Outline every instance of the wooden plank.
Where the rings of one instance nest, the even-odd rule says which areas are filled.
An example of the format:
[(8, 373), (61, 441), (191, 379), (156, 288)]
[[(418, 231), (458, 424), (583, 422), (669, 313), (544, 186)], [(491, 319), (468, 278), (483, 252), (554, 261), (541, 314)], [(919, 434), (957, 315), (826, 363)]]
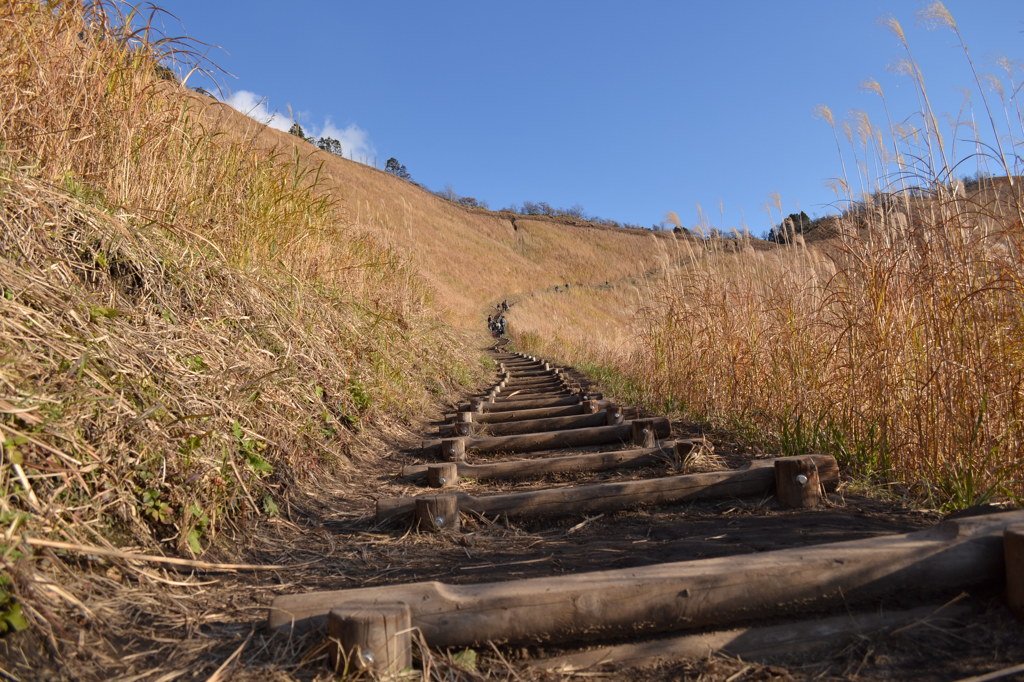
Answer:
[(469, 646), (490, 641), (564, 641), (580, 637), (728, 626), (739, 621), (767, 617), (790, 611), (839, 607), (887, 598), (917, 599), (1003, 579), (1002, 534), (1007, 525), (1024, 522), (1024, 510), (947, 521), (925, 531), (751, 554), (517, 581), (459, 585), (429, 582), (290, 595), (274, 599), (267, 620), (270, 628), (322, 627), (328, 611), (354, 601), (405, 602), (413, 609), (413, 626), (419, 628), (430, 646)]
[(510, 411), (546, 407), (572, 405), (581, 402), (581, 396), (577, 393), (568, 395), (522, 399), (511, 399), (499, 402), (490, 403), (484, 402), (482, 409), (485, 413), (503, 411)]
[[(485, 437), (472, 437), (466, 439), (466, 451), (481, 454), (506, 452), (510, 453), (570, 447), (577, 447), (618, 443), (630, 443), (632, 436), (632, 425), (629, 421), (616, 425), (588, 427), (567, 430)], [(657, 437), (664, 438), (670, 434), (670, 425), (666, 418), (655, 418), (653, 424)]]
[(530, 662), (533, 667), (565, 674), (609, 667), (622, 668), (654, 664), (658, 661), (689, 658), (705, 658), (713, 654), (722, 654), (741, 658), (746, 661), (769, 662), (839, 651), (862, 638), (876, 636), (900, 628), (910, 629), (914, 627), (949, 628), (959, 627), (965, 619), (980, 612), (977, 605), (960, 602), (952, 604), (936, 604), (910, 609), (849, 613), (825, 618), (758, 627), (748, 627), (602, 647)]
[(586, 414), (509, 422), (489, 424), (477, 427), (481, 436), (495, 436), (553, 431), (607, 425), (608, 414), (605, 410), (590, 414)]
[[(756, 460), (743, 469), (610, 483), (533, 490), (524, 492), (482, 496), (457, 493), (459, 510), (484, 514), (529, 515), (561, 515), (616, 510), (635, 506), (674, 503), (704, 499), (732, 498), (767, 494), (774, 488), (774, 459)], [(415, 508), (417, 497), (377, 499), (376, 520), (382, 522), (408, 514)], [(826, 455), (806, 455), (813, 458), (818, 467), (822, 483), (838, 481), (838, 467), (833, 457)]]
[[(566, 416), (584, 413), (585, 407), (584, 403), (577, 403), (570, 405), (549, 407), (521, 410), (511, 410), (503, 412), (493, 412), (474, 414), (474, 423), (481, 423), (485, 424), (530, 419), (535, 419), (560, 416)], [(608, 401), (599, 401), (599, 408), (607, 407)]]
[[(554, 457), (473, 464), (465, 462), (455, 462), (458, 477), (479, 480), (509, 480), (534, 478), (553, 473), (588, 472), (619, 468), (639, 467), (663, 463), (673, 455), (671, 447), (655, 447)], [(433, 465), (410, 465), (403, 467), (400, 475), (405, 482), (416, 482), (424, 479)]]
[[(471, 451), (479, 454), (508, 453), (522, 453), (572, 447), (579, 447), (612, 444), (624, 444), (632, 442), (632, 426), (629, 421), (614, 425), (589, 427), (558, 431), (483, 437), (461, 437), (427, 440), (422, 442), (420, 450), (422, 457), (441, 457), (448, 461), (463, 459), (464, 452)], [(654, 418), (653, 421), (656, 437), (663, 438), (670, 436), (670, 424), (666, 418)], [(458, 439), (463, 443), (455, 447), (459, 454), (453, 457), (451, 448), (455, 445), (447, 441)]]

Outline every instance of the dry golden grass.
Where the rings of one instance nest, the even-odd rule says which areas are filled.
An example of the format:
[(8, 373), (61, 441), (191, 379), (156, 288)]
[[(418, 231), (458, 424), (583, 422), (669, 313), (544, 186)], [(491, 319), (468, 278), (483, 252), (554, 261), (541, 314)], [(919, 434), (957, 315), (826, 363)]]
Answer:
[[(67, 555), (23, 542), (30, 535), (77, 545), (218, 557), (233, 555), (257, 525), (275, 517), (293, 497), (327, 476), (343, 480), (359, 465), (375, 465), (382, 455), (381, 429), (399, 429), (483, 374), (478, 353), (423, 306), (430, 292), (405, 259), (348, 218), (342, 202), (291, 144), (281, 147), (263, 128), (160, 77), (156, 57), (188, 46), (148, 41), (142, 31), (127, 35), (112, 3), (50, 5), (16, 0), (0, 5), (0, 442), (0, 631), (30, 627), (21, 670), (44, 655), (74, 676), (76, 652), (93, 651), (111, 671), (135, 665), (118, 659), (112, 641), (134, 638), (131, 621), (108, 622), (86, 634), (77, 623), (96, 614), (84, 605), (92, 592), (117, 595), (118, 582), (88, 576), (67, 580), (87, 552)], [(142, 565), (121, 560), (117, 572), (143, 584), (164, 580)]]
[[(972, 187), (935, 185), (927, 195), (905, 193), (895, 201), (884, 198), (837, 221), (838, 237), (806, 247), (798, 237), (793, 245), (766, 252), (744, 247), (742, 240), (728, 253), (711, 241), (705, 250), (680, 240), (684, 264), (648, 281), (639, 291), (612, 292), (581, 290), (573, 303), (541, 297), (530, 299), (516, 315), (514, 331), (530, 348), (588, 367), (624, 397), (695, 420), (738, 430), (789, 455), (819, 449), (835, 453), (848, 468), (882, 484), (897, 484), (928, 504), (958, 508), (996, 497), (1024, 498), (1024, 390), (1024, 233), (1020, 187), (1005, 179)], [(609, 336), (608, 327), (631, 331)], [(566, 322), (560, 330), (550, 320)]]

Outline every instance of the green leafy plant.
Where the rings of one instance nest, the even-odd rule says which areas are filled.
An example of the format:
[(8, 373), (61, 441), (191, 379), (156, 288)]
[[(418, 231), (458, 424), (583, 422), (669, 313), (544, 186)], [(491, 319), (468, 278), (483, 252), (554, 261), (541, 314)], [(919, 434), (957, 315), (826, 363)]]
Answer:
[(232, 432), (235, 437), (239, 453), (245, 457), (248, 465), (257, 475), (270, 475), (273, 471), (273, 466), (260, 455), (266, 447), (266, 444), (250, 437), (246, 436), (241, 426), (237, 421), (232, 421)]

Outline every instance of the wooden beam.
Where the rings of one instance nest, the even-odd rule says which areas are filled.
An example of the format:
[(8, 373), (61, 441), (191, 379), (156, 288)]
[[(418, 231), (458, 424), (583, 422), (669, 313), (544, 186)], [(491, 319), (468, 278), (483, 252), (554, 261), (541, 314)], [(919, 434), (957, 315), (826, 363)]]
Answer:
[(508, 422), (489, 424), (475, 427), (480, 435), (494, 436), (554, 431), (607, 425), (607, 414), (604, 410), (591, 414), (585, 414)]
[[(578, 447), (618, 443), (623, 444), (632, 442), (632, 427), (630, 421), (614, 425), (590, 427), (558, 431), (485, 437), (460, 437), (426, 440), (421, 443), (421, 456), (440, 457), (448, 462), (464, 459), (465, 452), (470, 451), (480, 454), (493, 453), (521, 453), (571, 447)], [(657, 418), (653, 420), (657, 437), (662, 438), (670, 436), (670, 426), (667, 419)]]
[[(558, 448), (588, 446), (631, 442), (633, 431), (632, 423), (625, 422), (620, 424), (535, 433), (516, 434), (501, 436), (466, 438), (466, 451), (480, 454), (525, 452)], [(658, 437), (667, 437), (670, 433), (670, 425), (666, 418), (657, 418), (652, 420), (654, 430)]]
[(966, 618), (980, 612), (976, 605), (964, 603), (930, 605), (907, 610), (877, 611), (850, 613), (824, 618), (757, 627), (748, 627), (602, 647), (530, 662), (533, 667), (566, 674), (586, 671), (610, 665), (620, 668), (648, 665), (658, 661), (688, 658), (705, 658), (715, 653), (741, 658), (746, 661), (769, 662), (780, 659), (827, 654), (841, 650), (858, 640), (889, 632), (898, 628), (929, 627), (958, 627)]
[(271, 629), (321, 627), (329, 610), (356, 601), (408, 603), (413, 611), (413, 626), (419, 628), (429, 645), (438, 647), (471, 645), (491, 641), (566, 641), (577, 637), (694, 629), (777, 615), (791, 610), (839, 607), (887, 598), (916, 599), (1003, 579), (1002, 534), (1007, 525), (1024, 522), (1024, 510), (951, 520), (925, 531), (744, 555), (516, 581), (461, 585), (428, 582), (280, 596), (272, 602), (267, 623)]
[[(581, 414), (585, 413), (585, 403), (576, 403), (575, 404), (522, 410), (513, 410), (501, 412), (491, 412), (474, 415), (474, 423), (497, 423), (530, 419), (534, 419)], [(607, 406), (607, 401), (597, 401), (599, 409)]]
[[(772, 490), (774, 482), (774, 459), (756, 460), (743, 469), (609, 483), (533, 490), (524, 492), (482, 496), (458, 493), (458, 507), (462, 511), (486, 514), (527, 515), (561, 515), (616, 510), (635, 506), (674, 503), (704, 499), (728, 498), (767, 494)], [(378, 498), (376, 510), (376, 521), (383, 522), (408, 514), (415, 508), (417, 497)], [(808, 455), (815, 459), (822, 482), (838, 481), (838, 467), (833, 457), (826, 455)]]
[[(554, 457), (473, 464), (462, 461), (455, 463), (458, 477), (479, 480), (506, 480), (534, 478), (553, 473), (584, 472), (599, 471), (610, 469), (648, 466), (667, 462), (673, 453), (671, 447), (662, 447), (635, 449)], [(424, 479), (433, 465), (404, 466), (400, 475), (405, 482), (416, 482)]]
[(511, 399), (501, 402), (492, 403), (484, 402), (481, 409), (485, 412), (493, 412), (528, 409), (557, 406), (561, 406), (577, 404), (581, 402), (581, 398), (579, 394), (570, 394), (572, 395), (534, 398), (515, 400)]
[(389, 604), (355, 604), (331, 610), (328, 619), (328, 634), (331, 640), (331, 658), (335, 671), (372, 671), (379, 675), (394, 675), (412, 666), (412, 640), (411, 611), (407, 603)]
[(813, 508), (818, 506), (822, 499), (820, 482), (818, 472), (814, 460), (806, 457), (796, 456), (776, 459), (775, 467), (775, 492), (776, 500), (782, 508)]

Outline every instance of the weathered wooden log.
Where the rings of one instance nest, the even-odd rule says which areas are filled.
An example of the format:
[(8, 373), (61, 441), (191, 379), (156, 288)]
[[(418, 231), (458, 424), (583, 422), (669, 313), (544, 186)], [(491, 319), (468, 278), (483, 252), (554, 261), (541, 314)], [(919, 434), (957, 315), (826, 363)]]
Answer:
[(460, 530), (459, 501), (456, 494), (439, 494), (415, 498), (414, 505), (416, 516), (420, 529), (437, 532), (451, 532)]
[(475, 398), (470, 400), (468, 411), (475, 413), (479, 413), (483, 412), (483, 408), (485, 401), (479, 398)]
[(822, 498), (820, 482), (817, 468), (813, 459), (800, 456), (775, 459), (775, 496), (780, 506), (784, 508), (813, 508), (819, 505)]
[(517, 380), (539, 378), (550, 378), (555, 376), (555, 372), (551, 370), (545, 370), (541, 368), (531, 368), (529, 369), (522, 369), (511, 372), (510, 375), (513, 379)]
[(564, 386), (553, 386), (549, 387), (529, 387), (521, 389), (513, 389), (495, 396), (495, 402), (500, 402), (508, 400), (521, 400), (542, 397), (559, 396), (572, 395), (574, 393)]
[(305, 628), (321, 625), (328, 611), (354, 601), (405, 602), (413, 609), (413, 623), (432, 647), (460, 646), (492, 641), (565, 641), (585, 634), (616, 634), (718, 627), (792, 611), (852, 605), (888, 598), (919, 599), (1003, 579), (1002, 535), (1006, 526), (1024, 521), (1024, 510), (947, 521), (929, 530), (792, 549), (545, 578), (454, 586), (430, 582), (282, 596), (273, 601), (268, 620), (269, 628)]
[(459, 477), (457, 461), (428, 465), (425, 472), (427, 485), (432, 488), (451, 488), (457, 486)]
[(456, 437), (470, 436), (477, 432), (477, 426), (471, 422), (455, 422), (448, 431), (450, 434)]
[(576, 403), (568, 405), (496, 412), (490, 412), (474, 415), (474, 422), (482, 424), (545, 418), (551, 417), (576, 415), (586, 413), (592, 403), (594, 412), (607, 407), (609, 403), (605, 401), (587, 401), (587, 403)]
[(571, 416), (566, 416), (478, 425), (478, 431), (481, 435), (494, 436), (552, 431), (606, 425), (607, 421), (607, 415), (604, 411), (591, 414), (586, 414)]
[(328, 617), (328, 634), (331, 640), (331, 658), (335, 670), (369, 671), (382, 676), (394, 675), (412, 666), (412, 621), (411, 610), (406, 603), (377, 603), (357, 604), (353, 603), (331, 610)]
[[(459, 510), (485, 514), (528, 515), (560, 515), (609, 511), (637, 506), (662, 504), (705, 499), (730, 498), (765, 494), (772, 490), (774, 483), (773, 459), (756, 460), (743, 469), (610, 483), (533, 490), (525, 492), (482, 496), (457, 493)], [(383, 522), (408, 514), (415, 508), (417, 497), (379, 498), (376, 504), (376, 521)], [(808, 455), (815, 458), (822, 480), (838, 481), (838, 468), (833, 457), (826, 455)]]
[(561, 390), (566, 387), (566, 383), (560, 379), (549, 379), (545, 380), (531, 381), (525, 382), (513, 381), (508, 383), (505, 388), (505, 392), (510, 393), (514, 391), (539, 390)]
[(1004, 546), (1006, 582), (1006, 594), (1008, 606), (1018, 619), (1024, 620), (1024, 523), (1008, 527), (1005, 531), (1003, 540)]
[[(597, 426), (560, 431), (468, 438), (465, 442), (466, 450), (480, 454), (505, 452), (510, 453), (552, 449), (557, 448), (590, 446), (617, 443), (629, 443), (632, 437), (632, 423), (624, 423), (619, 425)], [(659, 437), (667, 437), (671, 431), (668, 420), (664, 418), (653, 419), (653, 429)]]
[(955, 628), (980, 610), (975, 604), (962, 603), (938, 604), (903, 610), (850, 613), (825, 618), (766, 626), (741, 628), (602, 647), (530, 662), (533, 667), (565, 674), (590, 670), (599, 666), (613, 665), (617, 668), (636, 667), (666, 660), (703, 659), (713, 654), (721, 654), (764, 663), (840, 651), (857, 641), (899, 629), (908, 630), (920, 626), (932, 628)]
[(460, 461), (465, 459), (466, 453), (466, 447), (467, 439), (463, 437), (444, 439), (440, 441), (440, 453), (443, 460), (450, 461)]
[(631, 422), (631, 441), (634, 446), (644, 448), (655, 447), (657, 440), (655, 433), (655, 428), (654, 419), (638, 419)]
[(483, 412), (513, 411), (546, 407), (573, 405), (582, 402), (580, 394), (571, 394), (571, 395), (515, 400), (509, 400), (499, 403), (486, 403), (482, 406)]
[[(615, 406), (609, 406), (606, 411), (606, 419), (607, 425), (620, 425), (624, 423), (624, 412), (622, 408)], [(631, 436), (632, 438), (632, 431)]]
[(474, 413), (471, 411), (459, 411), (456, 416), (456, 421), (469, 423), (474, 421)]
[[(534, 478), (553, 473), (586, 472), (620, 468), (638, 467), (669, 463), (671, 452), (667, 447), (646, 448), (532, 459), (524, 459), (474, 464), (463, 462), (456, 462), (458, 477), (479, 480), (509, 480)], [(431, 465), (407, 465), (400, 471), (402, 480), (411, 483), (424, 480)]]

